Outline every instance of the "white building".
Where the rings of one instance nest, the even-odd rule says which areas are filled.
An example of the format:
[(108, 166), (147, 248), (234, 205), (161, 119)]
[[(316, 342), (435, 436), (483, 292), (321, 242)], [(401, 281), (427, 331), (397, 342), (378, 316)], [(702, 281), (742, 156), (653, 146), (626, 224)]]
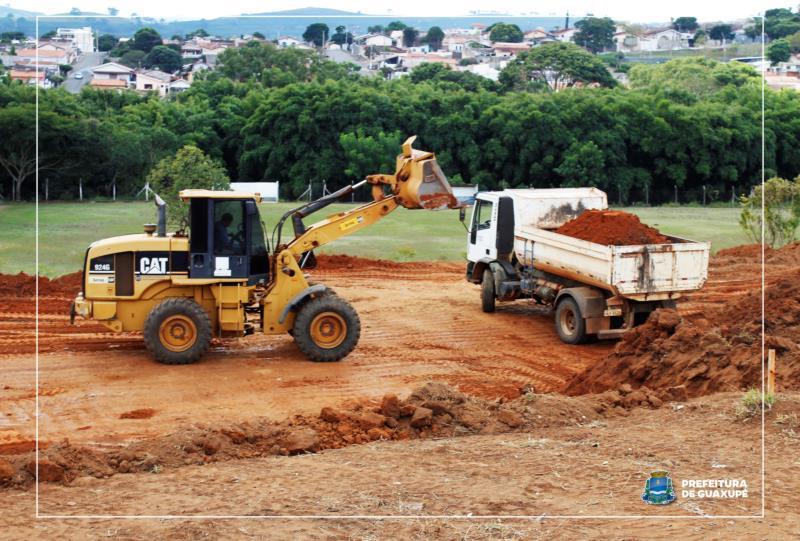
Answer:
[(115, 80), (124, 81), (127, 85), (131, 83), (134, 74), (134, 70), (124, 65), (112, 62), (103, 64), (92, 69), (93, 77), (92, 76), (93, 81), (104, 80)]
[(282, 36), (276, 39), (278, 45), (283, 48), (295, 47), (303, 43), (299, 40), (290, 36)]
[(557, 41), (572, 41), (574, 36), (577, 31), (575, 27), (571, 28), (559, 30), (552, 32), (552, 34)]
[(366, 34), (355, 38), (355, 41), (360, 44), (365, 46), (380, 47), (392, 47), (395, 43), (391, 37), (381, 34)]
[(63, 39), (70, 40), (79, 51), (83, 53), (95, 51), (93, 33), (91, 27), (84, 27), (80, 28), (58, 28), (56, 31), (56, 37), (59, 39)]
[(160, 97), (166, 96), (169, 91), (170, 84), (172, 77), (167, 73), (156, 70), (148, 70), (136, 73), (136, 90), (142, 92), (148, 92), (153, 91), (158, 92)]
[(486, 63), (478, 63), (480, 64), (475, 64), (468, 67), (467, 70), (477, 75), (484, 77), (493, 81), (498, 81), (500, 72), (499, 70)]

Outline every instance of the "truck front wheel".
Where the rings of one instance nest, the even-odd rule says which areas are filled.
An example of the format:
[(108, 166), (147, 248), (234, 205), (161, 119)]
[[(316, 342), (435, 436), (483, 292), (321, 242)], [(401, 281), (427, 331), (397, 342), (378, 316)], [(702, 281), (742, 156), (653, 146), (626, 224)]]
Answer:
[(329, 294), (311, 299), (300, 308), (296, 316), (292, 331), (293, 336), (300, 350), (311, 360), (319, 362), (329, 362), (338, 361), (345, 357), (355, 348), (360, 336), (360, 320), (354, 308), (348, 303), (335, 295)]
[(570, 297), (565, 297), (559, 303), (555, 312), (555, 325), (558, 336), (564, 343), (571, 344), (579, 344), (585, 342), (587, 338), (585, 321), (575, 300)]
[(486, 269), (483, 273), (481, 288), (481, 300), (483, 312), (490, 313), (495, 312), (495, 286), (494, 277), (491, 270)]

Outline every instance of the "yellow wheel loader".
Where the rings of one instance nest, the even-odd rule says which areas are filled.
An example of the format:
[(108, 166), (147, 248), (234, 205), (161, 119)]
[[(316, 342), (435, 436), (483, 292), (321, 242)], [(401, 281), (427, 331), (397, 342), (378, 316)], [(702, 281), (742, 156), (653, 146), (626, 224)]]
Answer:
[[(354, 350), (360, 335), (360, 321), (354, 308), (322, 284), (310, 284), (302, 269), (314, 266), (314, 249), (373, 224), (400, 206), (411, 209), (438, 209), (458, 206), (451, 188), (432, 153), (412, 149), (413, 136), (404, 142), (393, 175), (378, 174), (283, 214), (273, 232), (277, 244), (271, 254), (257, 206), (259, 194), (202, 190), (183, 190), (179, 196), (189, 204), (189, 232), (166, 233), (166, 204), (157, 196), (158, 224), (145, 224), (144, 233), (109, 238), (92, 243), (85, 254), (82, 290), (71, 305), (71, 323), (76, 315), (99, 322), (116, 332), (142, 331), (146, 347), (158, 361), (167, 364), (186, 364), (198, 361), (207, 350), (213, 337), (237, 337), (260, 331), (267, 334), (290, 333), (301, 351), (313, 361), (338, 361)], [(367, 184), (371, 184), (373, 201), (353, 209), (330, 216), (306, 228), (303, 219)], [(280, 242), (283, 225), (290, 217), (295, 237), (287, 243)]]

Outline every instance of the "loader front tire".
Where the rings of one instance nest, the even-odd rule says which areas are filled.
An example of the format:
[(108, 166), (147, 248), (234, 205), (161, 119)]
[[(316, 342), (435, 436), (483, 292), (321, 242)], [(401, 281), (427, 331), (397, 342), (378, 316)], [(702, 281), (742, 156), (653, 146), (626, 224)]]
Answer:
[(300, 307), (294, 321), (292, 333), (298, 347), (310, 360), (318, 362), (333, 362), (338, 361), (347, 356), (356, 346), (360, 336), (360, 319), (354, 308), (349, 303), (335, 295), (329, 294), (313, 298)]
[(488, 269), (483, 272), (481, 287), (481, 298), (482, 312), (489, 313), (495, 312), (496, 301), (495, 292), (495, 283), (493, 273)]
[(147, 316), (144, 327), (144, 341), (147, 348), (158, 362), (171, 365), (190, 364), (200, 359), (208, 349), (212, 338), (211, 322), (208, 315), (202, 307), (190, 298), (177, 297), (166, 299), (154, 307)]

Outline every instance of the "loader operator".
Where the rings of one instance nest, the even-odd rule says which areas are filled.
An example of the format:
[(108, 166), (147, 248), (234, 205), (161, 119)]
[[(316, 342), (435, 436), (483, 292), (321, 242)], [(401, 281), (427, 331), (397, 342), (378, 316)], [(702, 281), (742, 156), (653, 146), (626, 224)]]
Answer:
[(227, 250), (232, 250), (233, 247), (231, 238), (228, 232), (228, 228), (234, 219), (230, 213), (225, 213), (215, 224), (215, 232), (214, 237), (216, 249), (220, 251)]

